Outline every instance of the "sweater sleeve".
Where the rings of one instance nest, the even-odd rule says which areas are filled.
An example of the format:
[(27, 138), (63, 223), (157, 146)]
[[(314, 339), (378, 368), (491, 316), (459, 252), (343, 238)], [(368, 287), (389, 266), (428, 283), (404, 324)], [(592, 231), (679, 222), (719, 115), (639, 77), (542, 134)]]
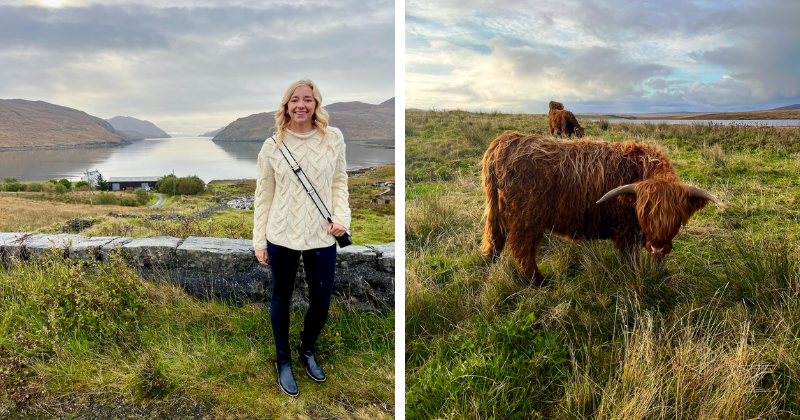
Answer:
[(270, 163), (268, 155), (267, 148), (275, 146), (265, 141), (258, 156), (256, 189), (255, 193), (254, 212), (253, 242), (254, 250), (261, 250), (267, 247), (266, 233), (267, 219), (274, 195), (275, 187), (274, 171)]
[(332, 191), (332, 218), (333, 222), (341, 225), (349, 230), (351, 221), (351, 213), (349, 205), (348, 176), (346, 170), (345, 143), (341, 131), (334, 129), (338, 139), (337, 145), (340, 149), (337, 160), (335, 164), (335, 170), (331, 185)]

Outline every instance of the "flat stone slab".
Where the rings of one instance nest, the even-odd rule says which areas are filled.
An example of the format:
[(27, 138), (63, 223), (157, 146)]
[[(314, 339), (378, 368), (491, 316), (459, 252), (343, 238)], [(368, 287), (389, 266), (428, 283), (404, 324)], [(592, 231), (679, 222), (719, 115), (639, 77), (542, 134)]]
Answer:
[(86, 260), (99, 259), (101, 255), (99, 255), (101, 247), (120, 237), (105, 236), (107, 237), (94, 237), (86, 238), (82, 241), (69, 247), (69, 258), (74, 259)]
[(176, 249), (183, 242), (183, 238), (167, 237), (166, 236), (135, 239), (121, 246), (121, 249), (131, 257), (135, 265), (140, 268), (149, 267), (163, 267), (172, 268), (177, 264)]
[(6, 255), (13, 255), (13, 252), (7, 252), (8, 245), (12, 245), (14, 243), (23, 236), (25, 235), (25, 233), (19, 232), (0, 232), (0, 258), (6, 259)]
[(188, 237), (177, 249), (178, 266), (187, 270), (218, 274), (224, 276), (231, 276), (247, 270), (256, 262), (252, 240), (245, 240), (209, 237)]
[(365, 245), (369, 248), (376, 252), (377, 255), (378, 267), (381, 271), (394, 273), (395, 269), (395, 242), (379, 245)]
[(116, 237), (113, 240), (103, 245), (101, 245), (98, 253), (99, 259), (104, 260), (110, 258), (112, 253), (118, 248), (121, 250), (122, 246), (129, 243), (133, 241), (134, 239), (130, 237)]
[(375, 254), (373, 250), (364, 246), (355, 245), (351, 245), (344, 248), (337, 248), (337, 266), (343, 269), (348, 269), (355, 266), (363, 264), (369, 264), (374, 265), (376, 262), (377, 254)]
[(17, 255), (23, 258), (40, 257), (49, 252), (54, 252), (66, 257), (69, 246), (82, 242), (87, 237), (71, 234), (36, 234), (28, 236), (23, 239), (19, 239), (6, 245), (6, 253), (9, 255)]

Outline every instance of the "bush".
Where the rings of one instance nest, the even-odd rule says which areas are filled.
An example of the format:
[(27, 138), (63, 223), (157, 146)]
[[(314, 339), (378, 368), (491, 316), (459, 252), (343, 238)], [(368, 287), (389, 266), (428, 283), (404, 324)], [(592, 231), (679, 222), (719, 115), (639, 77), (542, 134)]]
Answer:
[(54, 184), (53, 184), (49, 182), (46, 182), (41, 184), (41, 191), (47, 193), (53, 193), (54, 191)]
[(138, 203), (136, 199), (132, 197), (123, 197), (119, 202), (119, 204), (123, 206), (135, 207), (139, 204)]
[(82, 181), (78, 181), (75, 185), (75, 188), (79, 188), (83, 186), (88, 185), (88, 182), (86, 181), (80, 180)]
[(178, 179), (175, 175), (169, 174), (163, 177), (157, 181), (155, 188), (160, 193), (172, 195), (177, 192), (177, 181)]
[(179, 178), (178, 191), (183, 195), (193, 195), (204, 192), (205, 187), (205, 182), (195, 175), (189, 177)]
[(95, 202), (100, 205), (117, 205), (118, 203), (116, 196), (110, 193), (102, 193), (97, 196), (97, 197)]
[(67, 192), (67, 189), (63, 184), (59, 183), (60, 184), (56, 184), (53, 188), (53, 191), (57, 194), (63, 194)]
[(71, 182), (65, 178), (62, 178), (57, 182), (64, 186), (68, 191), (72, 186)]
[(26, 186), (26, 191), (31, 192), (42, 192), (43, 188), (43, 187), (42, 183), (31, 183)]
[(55, 179), (51, 179), (46, 182), (48, 182), (54, 185), (59, 183), (57, 182), (59, 181), (53, 180)]
[(25, 185), (21, 183), (15, 178), (8, 177), (4, 179), (3, 190), (11, 192), (23, 191), (27, 190), (26, 189)]
[(144, 189), (140, 189), (135, 192), (136, 198), (138, 205), (144, 205), (148, 203), (151, 199), (151, 195), (146, 191)]
[(158, 192), (171, 195), (175, 194), (194, 195), (203, 192), (205, 188), (205, 182), (195, 175), (192, 176), (179, 178), (171, 174), (168, 174), (161, 178), (156, 184), (155, 188)]

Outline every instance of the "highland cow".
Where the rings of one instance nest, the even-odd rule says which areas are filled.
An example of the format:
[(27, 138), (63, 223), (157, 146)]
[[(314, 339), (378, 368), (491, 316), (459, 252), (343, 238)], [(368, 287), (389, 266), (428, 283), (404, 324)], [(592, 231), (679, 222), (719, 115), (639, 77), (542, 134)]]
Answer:
[(564, 108), (563, 104), (559, 102), (555, 101), (550, 101), (549, 104), (548, 117), (550, 113), (550, 112), (554, 110), (563, 110)]
[(555, 130), (559, 135), (564, 134), (569, 138), (574, 133), (579, 138), (584, 136), (584, 128), (579, 125), (577, 119), (571, 111), (563, 110), (552, 110), (549, 114), (548, 118), (549, 122), (549, 131), (552, 136)]
[(547, 231), (572, 239), (614, 239), (616, 247), (624, 256), (635, 257), (643, 246), (653, 257), (660, 258), (670, 253), (673, 239), (681, 226), (687, 224), (691, 216), (712, 201), (722, 208), (728, 207), (708, 191), (682, 183), (667, 156), (655, 146), (635, 143), (631, 141), (620, 143), (586, 140), (563, 141), (537, 135), (524, 135), (517, 132), (509, 132), (501, 135), (491, 143), (483, 158), (483, 182), (486, 196), (485, 213), (486, 224), (481, 249), (482, 254), (494, 261), (507, 244), (522, 275), (541, 285), (543, 277), (535, 262), (540, 242)]

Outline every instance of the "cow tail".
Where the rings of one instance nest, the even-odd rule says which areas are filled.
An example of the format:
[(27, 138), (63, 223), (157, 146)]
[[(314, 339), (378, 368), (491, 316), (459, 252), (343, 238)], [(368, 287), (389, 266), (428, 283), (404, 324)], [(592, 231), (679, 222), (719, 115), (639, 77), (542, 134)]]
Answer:
[(490, 258), (493, 263), (505, 246), (505, 227), (501, 217), (499, 205), (499, 195), (497, 178), (495, 172), (495, 162), (494, 151), (497, 141), (491, 144), (484, 157), (482, 164), (482, 176), (486, 199), (484, 214), (484, 218), (486, 222), (484, 234), (481, 246), (481, 252), (486, 258)]

